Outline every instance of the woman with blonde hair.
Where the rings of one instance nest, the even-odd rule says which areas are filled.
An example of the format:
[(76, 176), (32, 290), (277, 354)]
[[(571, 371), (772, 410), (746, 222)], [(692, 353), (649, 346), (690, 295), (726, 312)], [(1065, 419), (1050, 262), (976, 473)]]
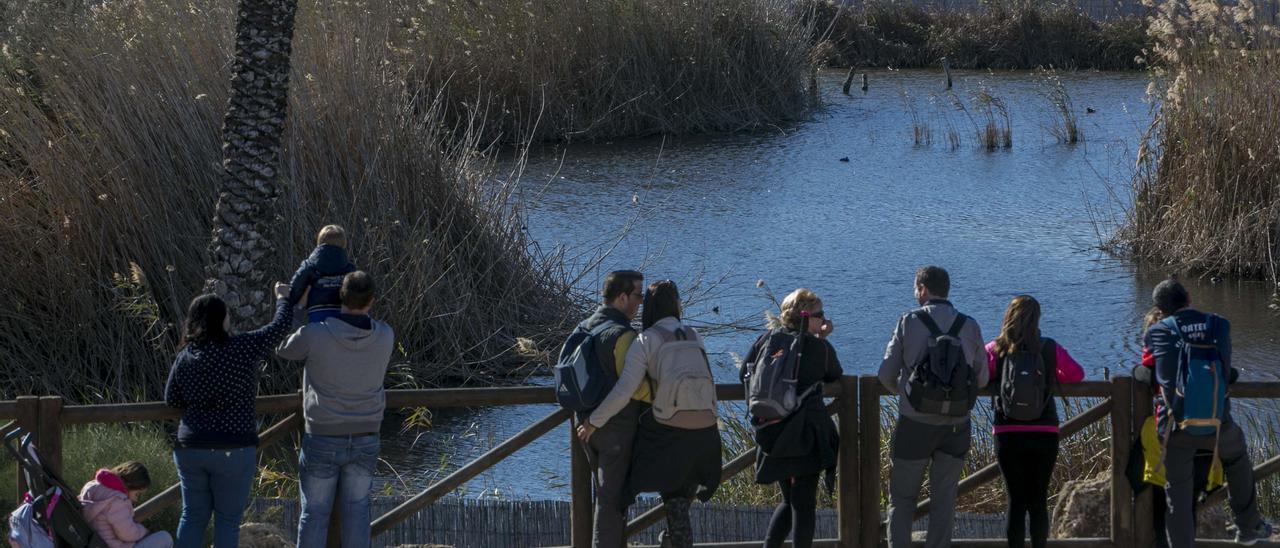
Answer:
[(755, 341), (742, 363), (739, 377), (746, 383), (754, 365), (770, 347), (782, 341), (797, 341), (800, 352), (795, 387), (796, 394), (806, 395), (794, 412), (784, 418), (768, 421), (752, 418), (757, 448), (756, 482), (760, 484), (778, 484), (782, 500), (773, 513), (764, 543), (765, 548), (777, 548), (792, 534), (795, 548), (806, 548), (812, 545), (816, 518), (816, 502), (820, 473), (834, 469), (839, 444), (837, 431), (822, 402), (821, 383), (838, 381), (842, 371), (834, 349), (826, 338), (832, 332), (833, 324), (826, 316), (822, 301), (812, 290), (801, 288), (784, 297), (779, 316), (770, 320), (771, 330)]
[(998, 337), (986, 345), (990, 375), (993, 382), (993, 429), (997, 459), (1005, 481), (1008, 505), (1007, 518), (1007, 539), (1010, 547), (1023, 547), (1027, 531), (1023, 521), (1029, 513), (1031, 545), (1035, 548), (1045, 547), (1049, 528), (1049, 516), (1047, 502), (1048, 488), (1059, 450), (1059, 421), (1052, 389), (1055, 384), (1080, 382), (1084, 376), (1083, 370), (1061, 345), (1040, 335), (1041, 306), (1032, 296), (1019, 295), (1010, 302)]

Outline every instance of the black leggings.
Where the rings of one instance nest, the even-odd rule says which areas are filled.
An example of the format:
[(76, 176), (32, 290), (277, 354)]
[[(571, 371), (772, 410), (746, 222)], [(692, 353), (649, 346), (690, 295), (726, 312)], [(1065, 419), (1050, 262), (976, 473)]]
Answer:
[(779, 548), (794, 527), (793, 548), (810, 548), (814, 537), (816, 517), (816, 500), (820, 474), (792, 477), (778, 483), (783, 501), (776, 508), (771, 519), (769, 529), (764, 544), (765, 548)]
[(1030, 515), (1031, 544), (1033, 548), (1043, 548), (1046, 544), (1050, 523), (1050, 518), (1047, 503), (1048, 490), (1059, 449), (1058, 445), (1059, 439), (1057, 433), (1028, 432), (1024, 433), (1005, 433), (995, 435), (996, 456), (1005, 481), (1008, 502), (1007, 523), (1007, 533), (1008, 545), (1012, 548), (1023, 548), (1027, 531), (1024, 522), (1025, 516)]

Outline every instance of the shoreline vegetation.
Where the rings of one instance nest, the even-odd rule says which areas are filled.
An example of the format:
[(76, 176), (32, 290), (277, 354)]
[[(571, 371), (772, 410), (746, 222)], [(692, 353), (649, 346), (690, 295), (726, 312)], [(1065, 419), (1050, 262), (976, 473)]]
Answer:
[(1280, 126), (1280, 88), (1275, 85), (1280, 69), (1280, 32), (1257, 3), (1247, 1), (1231, 6), (1208, 0), (1177, 0), (1161, 3), (1151, 26), (1158, 56), (1162, 59), (1148, 93), (1159, 99), (1159, 109), (1139, 152), (1138, 171), (1131, 187), (1131, 207), (1110, 245), (1139, 261), (1197, 275), (1227, 275), (1264, 279), (1278, 285), (1280, 209), (1280, 143), (1274, 129)]
[(1027, 2), (1016, 0), (985, 1), (975, 10), (953, 10), (888, 0), (869, 0), (846, 4), (830, 0), (802, 0), (797, 9), (813, 21), (814, 40), (829, 40), (835, 47), (828, 64), (834, 67), (940, 68), (945, 56), (953, 69), (1029, 70), (1039, 68), (1117, 70), (1143, 70), (1152, 44), (1145, 18), (1129, 16), (1098, 20), (1091, 17), (1070, 1)]
[[(331, 222), (348, 228), (354, 260), (384, 282), (387, 296), (376, 312), (396, 327), (401, 341), (388, 381), (394, 387), (489, 384), (522, 378), (538, 367), (529, 360), (552, 348), (588, 303), (573, 283), (580, 277), (562, 249), (543, 251), (529, 238), (517, 193), (518, 175), (495, 174), (492, 153), (497, 147), (547, 141), (735, 131), (776, 127), (804, 117), (815, 104), (804, 79), (811, 71), (809, 29), (778, 0), (654, 3), (643, 0), (613, 0), (569, 6), (556, 2), (304, 2), (298, 9), (280, 211), (287, 212), (270, 271), (285, 279), (310, 248), (315, 228)], [(202, 287), (219, 154), (218, 130), (227, 100), (227, 62), (235, 2), (225, 0), (197, 8), (176, 0), (140, 0), (84, 6), (61, 2), (4, 3), (0, 95), (0, 253), (19, 266), (2, 284), (12, 313), (0, 317), (0, 395), (60, 394), (78, 403), (158, 399), (172, 359), (185, 303)], [(263, 393), (294, 390), (299, 381), (298, 367), (273, 363), (262, 376)]]

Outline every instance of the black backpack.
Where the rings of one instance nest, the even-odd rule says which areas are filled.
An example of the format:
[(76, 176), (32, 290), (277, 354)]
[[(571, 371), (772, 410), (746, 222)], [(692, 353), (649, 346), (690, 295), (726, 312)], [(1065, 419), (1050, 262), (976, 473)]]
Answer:
[(921, 321), (930, 332), (928, 349), (912, 369), (907, 382), (905, 395), (913, 408), (918, 412), (953, 417), (968, 416), (976, 402), (978, 390), (977, 381), (972, 368), (965, 358), (962, 342), (958, 336), (968, 317), (958, 312), (949, 330), (944, 334), (928, 313), (919, 309), (910, 314)]
[(1041, 418), (1051, 399), (1050, 387), (1056, 375), (1056, 344), (1050, 339), (1043, 339), (1039, 351), (1021, 350), (1005, 355), (999, 364), (1000, 384), (995, 396), (995, 408), (1008, 419), (1016, 421), (1033, 421)]
[(802, 388), (797, 385), (804, 342), (803, 332), (775, 328), (761, 338), (759, 350), (753, 362), (745, 364), (747, 369), (745, 377), (748, 410), (755, 424), (764, 424), (784, 420), (796, 411), (811, 396), (820, 390), (821, 382)]
[(577, 412), (589, 412), (601, 403), (618, 380), (617, 371), (603, 366), (600, 362), (597, 346), (597, 342), (604, 332), (616, 324), (606, 321), (588, 330), (585, 322), (576, 327), (565, 342), (553, 371), (556, 384), (556, 400), (563, 408)]

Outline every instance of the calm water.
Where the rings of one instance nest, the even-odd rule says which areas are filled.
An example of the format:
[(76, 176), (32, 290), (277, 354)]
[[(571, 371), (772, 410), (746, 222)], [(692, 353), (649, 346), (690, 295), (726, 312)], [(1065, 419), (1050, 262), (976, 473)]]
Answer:
[[(618, 243), (587, 284), (593, 290), (602, 274), (614, 268), (641, 268), (651, 279), (672, 278), (685, 288), (701, 277), (710, 288), (686, 314), (708, 325), (748, 319), (755, 326), (771, 303), (755, 283), (762, 279), (779, 297), (801, 285), (817, 291), (836, 327), (832, 339), (847, 373), (873, 374), (898, 316), (913, 306), (912, 275), (920, 265), (939, 264), (951, 271), (953, 303), (980, 323), (987, 338), (993, 337), (1006, 304), (1015, 294), (1030, 293), (1042, 301), (1044, 331), (1067, 347), (1093, 378), (1131, 368), (1139, 351), (1137, 333), (1152, 288), (1167, 272), (1137, 268), (1097, 251), (1100, 235), (1109, 233), (1126, 197), (1140, 139), (1151, 119), (1143, 74), (1066, 74), (1062, 80), (1074, 102), (1086, 141), (1074, 146), (1058, 144), (1049, 132), (1052, 110), (1041, 78), (1033, 74), (961, 74), (955, 88), (969, 113), (958, 111), (942, 92), (940, 74), (904, 71), (872, 73), (869, 94), (840, 95), (841, 74), (823, 74), (826, 108), (804, 124), (752, 135), (565, 146), (533, 152), (522, 181), (530, 207), (529, 230), (544, 250), (561, 245), (589, 257)], [(399, 434), (395, 425), (387, 425), (384, 455), (398, 473), (387, 478), (399, 490), (416, 489), (553, 410), (545, 406), (436, 414), (434, 430)], [(1273, 358), (1280, 349), (1264, 283), (1192, 284), (1197, 306), (1229, 316), (1234, 328), (1236, 361), (1250, 380), (1274, 380), (1280, 372)], [(567, 498), (567, 428), (529, 446), (469, 486), (468, 496)], [(1005, 102), (1012, 120), (1013, 148), (989, 153), (976, 145), (974, 122), (985, 123), (985, 113), (969, 99), (981, 88)], [(707, 342), (728, 381), (731, 352), (744, 353), (754, 334), (728, 330)], [(912, 111), (932, 129), (932, 146), (916, 146), (912, 138)], [(949, 127), (957, 130), (964, 144), (954, 150), (946, 143)]]

